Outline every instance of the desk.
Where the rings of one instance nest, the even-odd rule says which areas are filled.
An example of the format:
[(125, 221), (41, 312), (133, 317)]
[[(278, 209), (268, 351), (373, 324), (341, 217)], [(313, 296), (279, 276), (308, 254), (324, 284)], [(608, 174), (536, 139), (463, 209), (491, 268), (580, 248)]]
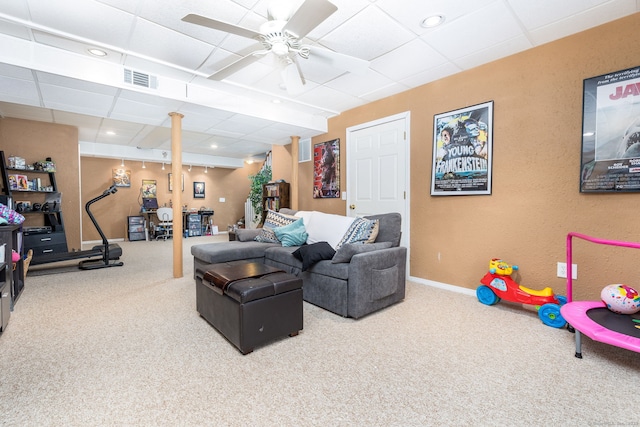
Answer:
[[(214, 214), (214, 210), (200, 210), (196, 211), (190, 210), (182, 210), (182, 235), (186, 237), (205, 235), (211, 231), (212, 218)], [(156, 214), (156, 210), (148, 210), (141, 213), (147, 221), (149, 232), (149, 236), (153, 237), (153, 228), (152, 224), (160, 222)]]

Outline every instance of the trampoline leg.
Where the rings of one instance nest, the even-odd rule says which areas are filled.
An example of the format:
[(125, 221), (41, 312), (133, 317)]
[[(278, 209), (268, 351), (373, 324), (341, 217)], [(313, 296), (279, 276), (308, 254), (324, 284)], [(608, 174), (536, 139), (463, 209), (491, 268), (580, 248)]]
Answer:
[(575, 356), (577, 358), (578, 358), (582, 359), (581, 346), (581, 333), (577, 330), (575, 330), (576, 351)]

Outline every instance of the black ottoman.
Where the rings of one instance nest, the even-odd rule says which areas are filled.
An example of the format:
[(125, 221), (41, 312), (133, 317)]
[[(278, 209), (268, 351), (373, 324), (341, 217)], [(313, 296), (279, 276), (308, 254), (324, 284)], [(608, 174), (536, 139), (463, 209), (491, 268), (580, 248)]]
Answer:
[(196, 271), (196, 303), (198, 313), (244, 354), (250, 353), (255, 347), (286, 335), (295, 336), (303, 327), (302, 280), (279, 269), (256, 262), (235, 261), (231, 262), (206, 265)]

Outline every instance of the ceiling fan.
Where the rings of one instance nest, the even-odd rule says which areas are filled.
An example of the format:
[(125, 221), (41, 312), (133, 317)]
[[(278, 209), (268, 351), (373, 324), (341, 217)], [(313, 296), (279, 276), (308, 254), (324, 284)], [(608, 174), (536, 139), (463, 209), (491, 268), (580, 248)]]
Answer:
[(340, 70), (356, 73), (364, 73), (369, 66), (369, 62), (355, 57), (342, 54), (317, 46), (304, 45), (300, 42), (307, 34), (337, 10), (336, 6), (327, 0), (305, 0), (299, 8), (292, 14), (289, 6), (286, 1), (275, 1), (268, 7), (268, 20), (256, 31), (195, 14), (189, 14), (182, 18), (183, 21), (248, 38), (256, 39), (262, 43), (261, 48), (257, 49), (214, 73), (208, 79), (217, 80), (222, 80), (259, 59), (270, 53), (274, 54), (283, 66), (282, 77), (288, 92), (294, 94), (301, 92), (305, 83), (304, 77), (297, 61), (297, 56), (306, 60), (311, 57), (324, 62)]

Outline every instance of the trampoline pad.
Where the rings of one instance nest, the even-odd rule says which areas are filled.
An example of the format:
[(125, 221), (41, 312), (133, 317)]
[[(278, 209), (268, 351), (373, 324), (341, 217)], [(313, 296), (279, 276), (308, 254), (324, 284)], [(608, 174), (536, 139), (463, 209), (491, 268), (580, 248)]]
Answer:
[(610, 330), (623, 334), (635, 337), (640, 339), (640, 329), (636, 328), (635, 325), (640, 326), (640, 323), (636, 323), (631, 319), (636, 318), (637, 314), (633, 316), (615, 313), (606, 308), (594, 308), (587, 310), (586, 315), (592, 320), (602, 326)]

